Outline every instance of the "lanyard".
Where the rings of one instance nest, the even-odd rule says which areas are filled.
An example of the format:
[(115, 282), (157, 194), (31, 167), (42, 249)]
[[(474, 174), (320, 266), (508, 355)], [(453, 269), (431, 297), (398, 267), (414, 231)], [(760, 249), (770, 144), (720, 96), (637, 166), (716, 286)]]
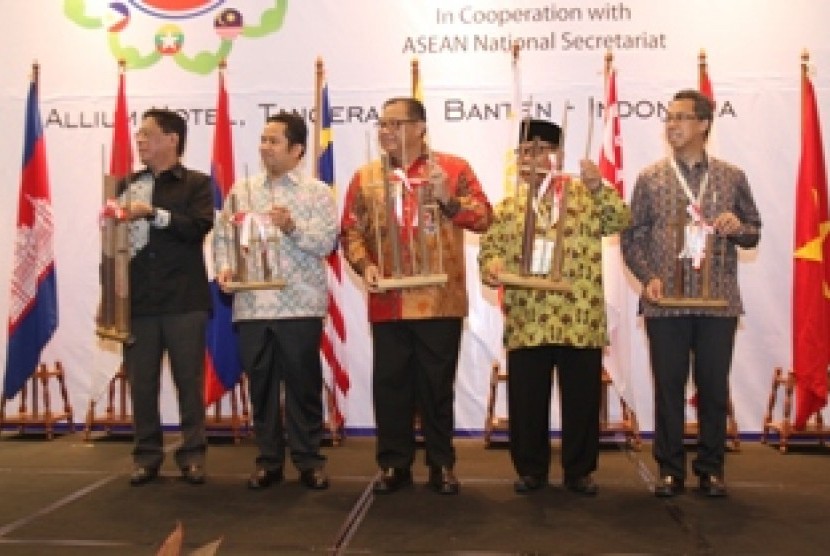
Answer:
[(697, 198), (693, 195), (687, 180), (679, 168), (675, 159), (671, 156), (670, 163), (677, 179), (681, 186), (690, 204), (694, 209), (692, 216), (695, 222), (700, 222), (702, 218), (701, 203), (708, 185), (709, 177), (708, 163), (707, 169), (701, 180), (700, 187)]

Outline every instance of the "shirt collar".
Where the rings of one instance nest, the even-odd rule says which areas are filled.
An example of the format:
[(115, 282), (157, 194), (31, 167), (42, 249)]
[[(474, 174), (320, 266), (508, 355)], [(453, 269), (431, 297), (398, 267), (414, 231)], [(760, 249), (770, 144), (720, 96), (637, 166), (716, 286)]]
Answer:
[(706, 152), (704, 152), (702, 158), (690, 167), (682, 160), (675, 157), (674, 159), (677, 165), (684, 174), (684, 175), (695, 174), (703, 174), (708, 168), (708, 156)]
[[(176, 164), (161, 172), (155, 177), (156, 179), (168, 176), (168, 175), (178, 180), (182, 180), (185, 175), (185, 168), (179, 161)], [(153, 178), (153, 173), (147, 166), (145, 168), (133, 175), (137, 178), (142, 175), (148, 175)]]
[(278, 178), (275, 179), (269, 178), (266, 173), (264, 184), (269, 187), (288, 186), (296, 186), (300, 184), (302, 180), (301, 172), (296, 168), (287, 172)]

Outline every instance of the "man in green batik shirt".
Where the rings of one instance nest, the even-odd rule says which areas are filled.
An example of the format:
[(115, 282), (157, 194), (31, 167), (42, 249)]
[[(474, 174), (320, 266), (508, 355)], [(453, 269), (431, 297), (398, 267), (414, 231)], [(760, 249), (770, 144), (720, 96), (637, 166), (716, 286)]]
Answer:
[(479, 263), (484, 283), (500, 287), (499, 273), (519, 273), (528, 186), (536, 214), (537, 230), (532, 269), (545, 274), (553, 249), (551, 241), (555, 239), (557, 226), (564, 224), (562, 278), (572, 286), (569, 292), (510, 287), (504, 293), (505, 328), (504, 339), (507, 351), (510, 454), (518, 476), (513, 489), (522, 494), (540, 489), (548, 483), (550, 460), (549, 421), (553, 367), (558, 369), (562, 422), (562, 462), (565, 488), (592, 497), (598, 489), (591, 476), (597, 466), (599, 443), (599, 415), (601, 395), (602, 349), (608, 342), (602, 278), (602, 237), (621, 231), (630, 223), (630, 211), (615, 190), (603, 183), (599, 170), (593, 162), (583, 159), (579, 179), (560, 175), (560, 128), (555, 124), (541, 120), (525, 120), (522, 124), (518, 157), (523, 184), (514, 196), (504, 199), (496, 208), (494, 222), (481, 239)]

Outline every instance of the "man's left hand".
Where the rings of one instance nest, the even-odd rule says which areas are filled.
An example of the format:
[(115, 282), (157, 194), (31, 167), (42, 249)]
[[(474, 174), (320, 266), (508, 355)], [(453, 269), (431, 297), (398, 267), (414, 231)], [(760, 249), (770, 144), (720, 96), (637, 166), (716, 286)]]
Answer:
[(446, 172), (437, 164), (430, 160), (429, 165), (429, 174), (428, 179), (432, 187), (433, 194), (436, 200), (442, 203), (447, 203), (450, 199), (450, 195), (448, 181)]
[(713, 226), (718, 234), (724, 236), (738, 232), (740, 229), (742, 224), (739, 218), (735, 214), (730, 211), (725, 211), (717, 216), (713, 222)]
[(280, 229), (283, 233), (288, 234), (292, 233), (296, 227), (289, 209), (285, 207), (274, 205), (269, 212), (273, 225)]

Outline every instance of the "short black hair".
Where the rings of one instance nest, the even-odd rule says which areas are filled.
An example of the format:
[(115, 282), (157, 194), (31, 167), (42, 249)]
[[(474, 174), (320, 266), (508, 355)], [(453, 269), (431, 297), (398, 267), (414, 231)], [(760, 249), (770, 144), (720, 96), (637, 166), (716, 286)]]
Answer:
[(518, 139), (519, 143), (536, 139), (549, 143), (552, 147), (556, 148), (560, 146), (561, 132), (561, 127), (552, 122), (539, 119), (531, 119), (527, 118), (522, 120), (520, 130), (520, 134)]
[(709, 126), (704, 134), (707, 138), (711, 129), (714, 116), (714, 102), (708, 97), (699, 91), (694, 89), (684, 89), (677, 92), (673, 98), (674, 101), (685, 100), (691, 100), (694, 104), (694, 110), (696, 117), (700, 120), (709, 121)]
[(305, 152), (308, 135), (308, 128), (303, 118), (294, 112), (280, 111), (279, 113), (270, 116), (266, 119), (266, 123), (280, 123), (284, 124), (284, 133), (289, 146), (290, 147), (297, 144), (301, 145), (302, 149), (300, 157), (304, 156)]
[(176, 112), (168, 109), (152, 108), (143, 113), (142, 118), (152, 118), (164, 133), (176, 133), (179, 139), (177, 146), (177, 154), (180, 158), (184, 152), (187, 135), (187, 124), (185, 118)]
[(427, 122), (426, 111), (422, 102), (414, 97), (405, 97), (393, 97), (384, 102), (383, 109), (392, 104), (403, 103), (406, 105), (407, 117), (415, 121)]

